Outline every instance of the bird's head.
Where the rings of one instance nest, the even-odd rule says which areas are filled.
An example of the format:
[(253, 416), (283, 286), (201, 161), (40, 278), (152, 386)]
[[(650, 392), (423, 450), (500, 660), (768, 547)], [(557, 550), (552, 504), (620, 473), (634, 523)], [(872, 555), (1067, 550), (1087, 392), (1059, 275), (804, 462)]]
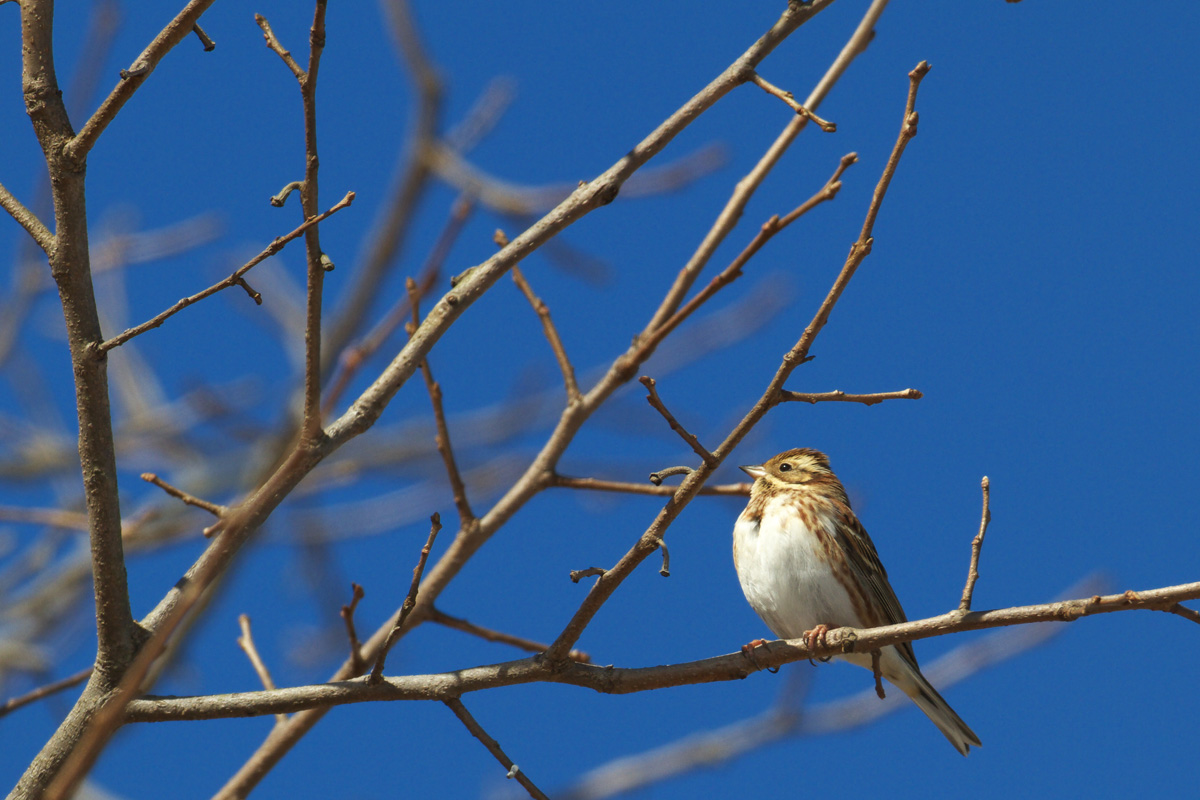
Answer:
[(760, 465), (739, 467), (746, 473), (757, 480), (763, 480), (769, 483), (785, 486), (803, 485), (811, 482), (815, 479), (828, 477), (833, 475), (827, 456), (819, 451), (807, 448), (799, 448), (786, 451), (777, 455)]

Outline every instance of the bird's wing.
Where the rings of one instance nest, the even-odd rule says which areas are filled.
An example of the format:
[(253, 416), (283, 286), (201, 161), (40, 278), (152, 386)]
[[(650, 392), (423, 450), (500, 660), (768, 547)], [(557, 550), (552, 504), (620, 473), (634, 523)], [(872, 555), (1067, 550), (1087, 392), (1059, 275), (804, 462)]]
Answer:
[[(883, 613), (884, 618), (881, 624), (893, 624), (906, 622), (907, 618), (898, 598), (891, 586), (874, 545), (862, 524), (850, 508), (839, 503), (837, 508), (842, 524), (836, 526), (836, 540), (846, 556), (852, 572), (867, 595)], [(916, 660), (911, 643), (906, 642), (895, 647), (916, 666)]]

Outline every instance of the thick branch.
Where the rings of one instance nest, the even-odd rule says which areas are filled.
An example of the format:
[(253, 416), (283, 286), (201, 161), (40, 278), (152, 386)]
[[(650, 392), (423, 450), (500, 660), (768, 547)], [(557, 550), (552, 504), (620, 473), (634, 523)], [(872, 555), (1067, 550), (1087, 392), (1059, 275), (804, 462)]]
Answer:
[(192, 32), (202, 14), (215, 0), (191, 0), (179, 13), (155, 38), (123, 74), (122, 79), (65, 149), (63, 154), (68, 160), (79, 162), (85, 158), (102, 132), (112, 121), (123, 106), (150, 75), (164, 56)]
[[(21, 4), (23, 73), (22, 79), (26, 108), (50, 170), (57, 242), (48, 255), (61, 302), (74, 374), (79, 432), (79, 454), (89, 525), (98, 637), (97, 673), (92, 682), (99, 688), (117, 676), (133, 657), (139, 635), (130, 607), (121, 534), (121, 520), (106, 362), (92, 358), (89, 351), (103, 339), (91, 280), (83, 164), (64, 154), (73, 134), (55, 74), (53, 46), (53, 3), (48, 0), (27, 0)], [(23, 782), (39, 769), (41, 755), (27, 773)], [(57, 746), (52, 741), (42, 755)]]
[[(130, 722), (231, 718), (291, 712), (368, 701), (445, 700), (475, 691), (536, 682), (555, 682), (589, 688), (602, 693), (623, 694), (718, 681), (741, 680), (758, 670), (741, 651), (697, 661), (643, 668), (624, 668), (569, 662), (553, 668), (546, 659), (535, 657), (443, 673), (388, 678), (374, 687), (363, 679), (277, 690), (194, 697), (148, 697), (131, 702), (127, 709)], [(840, 628), (829, 631), (825, 644), (808, 648), (803, 639), (773, 641), (755, 651), (759, 667), (776, 667), (793, 662), (851, 652), (865, 653), (894, 644), (975, 630), (1039, 623), (1072, 621), (1087, 616), (1133, 610), (1167, 611), (1182, 601), (1200, 599), (1200, 582), (1143, 591), (961, 614), (956, 610), (939, 616), (871, 629)]]

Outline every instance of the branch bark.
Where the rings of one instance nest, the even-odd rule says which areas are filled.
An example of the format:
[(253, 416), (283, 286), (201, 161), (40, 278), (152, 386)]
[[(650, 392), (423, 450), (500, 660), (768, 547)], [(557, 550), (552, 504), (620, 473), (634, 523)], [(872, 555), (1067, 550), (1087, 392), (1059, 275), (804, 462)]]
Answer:
[(809, 647), (803, 639), (777, 640), (755, 650), (756, 665), (740, 651), (696, 661), (642, 668), (602, 666), (573, 661), (558, 666), (539, 656), (445, 673), (392, 677), (373, 687), (364, 679), (282, 689), (196, 697), (148, 697), (131, 702), (127, 708), (129, 722), (233, 718), (292, 712), (367, 701), (443, 701), (476, 691), (535, 682), (553, 682), (583, 687), (607, 694), (626, 694), (678, 686), (743, 679), (757, 671), (799, 661), (855, 652), (864, 653), (894, 644), (969, 631), (1028, 624), (1074, 621), (1083, 617), (1134, 610), (1170, 611), (1178, 602), (1200, 599), (1200, 581), (1176, 586), (962, 614), (957, 609), (938, 616), (870, 629), (840, 628), (829, 631), (826, 642)]

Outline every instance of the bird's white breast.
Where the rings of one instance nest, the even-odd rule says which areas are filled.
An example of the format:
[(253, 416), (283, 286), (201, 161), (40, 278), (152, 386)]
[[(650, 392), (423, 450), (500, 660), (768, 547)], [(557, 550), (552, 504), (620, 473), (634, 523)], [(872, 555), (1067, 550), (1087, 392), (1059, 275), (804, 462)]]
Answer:
[[(773, 632), (781, 638), (797, 638), (820, 623), (833, 627), (859, 624), (849, 594), (835, 578), (821, 539), (802, 522), (800, 516), (790, 508), (791, 499), (774, 497), (764, 508), (760, 521), (744, 512), (734, 526), (734, 558), (740, 584), (747, 600)], [(816, 515), (817, 525), (823, 517)]]

